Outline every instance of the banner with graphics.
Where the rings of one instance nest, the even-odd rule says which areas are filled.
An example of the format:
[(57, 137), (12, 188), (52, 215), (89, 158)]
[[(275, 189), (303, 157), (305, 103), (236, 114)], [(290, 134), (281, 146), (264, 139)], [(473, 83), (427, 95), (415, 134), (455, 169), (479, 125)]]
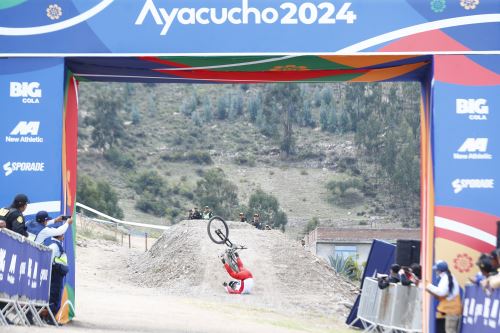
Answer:
[(351, 54), (361, 52), (487, 51), (500, 50), (500, 3), (496, 0), (334, 0), (164, 0), (5, 0), (0, 3), (0, 54), (25, 53), (79, 54), (88, 53), (140, 54), (239, 53), (253, 54), (272, 53), (338, 53)]
[(435, 197), (434, 222), (435, 234), (435, 258), (446, 260), (455, 275), (463, 285), (477, 270), (475, 263), (481, 253), (489, 252), (496, 247), (496, 221), (500, 219), (500, 206), (497, 201), (500, 196), (500, 132), (498, 128), (500, 121), (500, 97), (499, 93), (500, 75), (498, 67), (500, 56), (466, 56), (462, 55), (446, 56), (435, 56), (435, 73), (433, 89), (434, 106), (433, 111), (433, 142)]
[(0, 229), (0, 298), (25, 298), (31, 301), (48, 304), (49, 300), (50, 279), (52, 266), (51, 257), (51, 250), (47, 247), (36, 244), (19, 235), (4, 229)]
[(0, 108), (1, 116), (0, 131), (2, 138), (0, 142), (0, 149), (2, 153), (0, 159), (0, 185), (2, 189), (0, 196), (0, 205), (8, 207), (16, 194), (23, 193), (27, 195), (30, 201), (27, 210), (23, 213), (29, 218), (40, 210), (45, 210), (56, 216), (61, 212), (61, 190), (62, 186), (61, 169), (63, 80), (64, 64), (63, 59), (6, 58), (0, 60)]
[(480, 286), (470, 285), (465, 288), (465, 292), (463, 302), (461, 333), (494, 333), (499, 331), (500, 327), (500, 289), (493, 290), (487, 294)]

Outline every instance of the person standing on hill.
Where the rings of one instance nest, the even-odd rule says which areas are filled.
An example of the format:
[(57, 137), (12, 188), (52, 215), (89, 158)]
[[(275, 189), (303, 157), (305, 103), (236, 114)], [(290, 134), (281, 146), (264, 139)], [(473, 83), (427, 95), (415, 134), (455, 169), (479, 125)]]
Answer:
[(223, 285), (229, 294), (250, 294), (252, 290), (254, 285), (254, 281), (252, 273), (247, 269), (244, 266), (237, 252), (234, 253), (237, 259), (238, 272), (233, 271), (230, 265), (222, 257), (222, 262), (226, 270), (230, 276), (238, 281), (231, 281), (228, 283), (224, 282)]
[(239, 222), (247, 222), (247, 220), (243, 212), (240, 212), (239, 215)]
[(202, 218), (205, 220), (209, 220), (212, 216), (213, 218), (213, 213), (208, 206), (205, 206), (204, 209), (202, 216)]
[(197, 207), (194, 207), (192, 214), (191, 219), (202, 219), (202, 216), (200, 212), (199, 212)]

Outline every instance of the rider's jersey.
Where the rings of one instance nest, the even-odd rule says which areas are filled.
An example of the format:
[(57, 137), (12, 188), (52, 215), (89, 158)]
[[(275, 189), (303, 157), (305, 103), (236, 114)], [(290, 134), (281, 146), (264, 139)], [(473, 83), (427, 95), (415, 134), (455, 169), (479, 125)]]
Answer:
[(233, 289), (227, 285), (226, 289), (229, 294), (241, 294), (250, 293), (253, 287), (254, 282), (252, 273), (244, 267), (242, 261), (238, 256), (237, 261), (237, 265), (240, 272), (234, 272), (228, 263), (225, 263), (224, 266), (229, 275), (234, 278), (240, 281), (240, 285), (238, 289)]

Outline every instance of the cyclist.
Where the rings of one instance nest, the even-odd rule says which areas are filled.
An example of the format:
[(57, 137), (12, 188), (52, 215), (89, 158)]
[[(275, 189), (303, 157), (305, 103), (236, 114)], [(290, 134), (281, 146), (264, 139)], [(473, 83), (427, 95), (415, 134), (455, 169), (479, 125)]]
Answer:
[(228, 283), (224, 282), (223, 285), (229, 294), (250, 294), (252, 289), (253, 289), (254, 281), (252, 273), (247, 269), (244, 266), (237, 252), (233, 253), (237, 259), (237, 265), (240, 272), (234, 272), (230, 265), (222, 257), (222, 262), (226, 270), (230, 276), (238, 281), (231, 281)]

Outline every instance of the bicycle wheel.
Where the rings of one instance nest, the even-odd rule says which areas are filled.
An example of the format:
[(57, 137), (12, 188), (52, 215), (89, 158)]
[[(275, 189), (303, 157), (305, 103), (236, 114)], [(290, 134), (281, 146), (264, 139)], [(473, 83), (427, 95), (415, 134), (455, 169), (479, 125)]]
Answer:
[(220, 217), (216, 216), (213, 216), (209, 221), (207, 227), (207, 231), (210, 238), (214, 243), (219, 244), (224, 244), (228, 238), (229, 230), (227, 223)]

